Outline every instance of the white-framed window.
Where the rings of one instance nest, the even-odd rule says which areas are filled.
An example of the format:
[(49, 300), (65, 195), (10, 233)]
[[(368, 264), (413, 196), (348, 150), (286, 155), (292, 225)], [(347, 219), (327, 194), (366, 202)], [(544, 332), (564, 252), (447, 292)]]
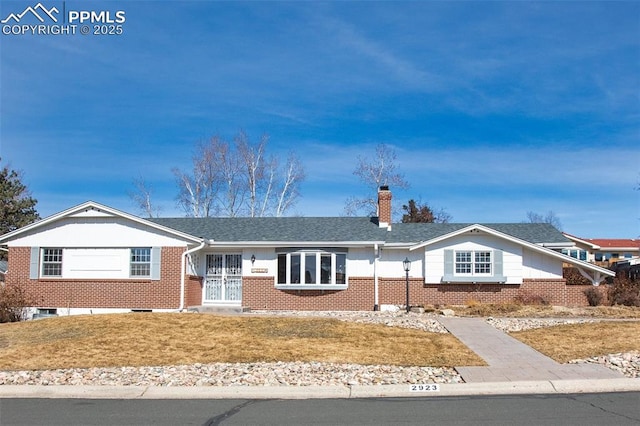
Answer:
[(507, 283), (507, 278), (503, 272), (503, 254), (502, 250), (488, 249), (480, 249), (476, 250), (470, 249), (444, 249), (444, 272), (442, 278), (442, 283)]
[(317, 250), (302, 250), (283, 253), (279, 253), (277, 259), (277, 285), (299, 285), (318, 286), (347, 285), (346, 264), (346, 252), (332, 252)]
[(492, 274), (492, 251), (477, 251), (470, 250), (466, 251), (455, 251), (455, 275), (484, 275), (488, 276)]
[(43, 277), (62, 277), (63, 248), (42, 248), (42, 267), (41, 269)]
[(151, 248), (132, 248), (130, 252), (130, 273), (131, 277), (150, 277), (151, 273)]
[(587, 261), (588, 254), (587, 251), (580, 249), (562, 249), (561, 252), (566, 255), (583, 261)]

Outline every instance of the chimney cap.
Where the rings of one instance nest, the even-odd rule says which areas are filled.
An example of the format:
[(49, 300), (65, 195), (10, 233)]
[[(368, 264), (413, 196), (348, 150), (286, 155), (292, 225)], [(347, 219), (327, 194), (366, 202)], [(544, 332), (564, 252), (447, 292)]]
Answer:
[(381, 190), (379, 191), (387, 191), (389, 190), (389, 186), (387, 185), (381, 185), (379, 189)]

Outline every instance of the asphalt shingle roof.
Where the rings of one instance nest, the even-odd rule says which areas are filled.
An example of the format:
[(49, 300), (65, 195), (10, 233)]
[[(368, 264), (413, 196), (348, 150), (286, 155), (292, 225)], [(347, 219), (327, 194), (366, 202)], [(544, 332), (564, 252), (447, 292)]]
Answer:
[(261, 242), (277, 241), (296, 242), (325, 241), (329, 242), (350, 241), (383, 241), (386, 233), (373, 222), (371, 218), (341, 217), (280, 217), (251, 218), (243, 217), (241, 218), (163, 218), (149, 219), (155, 223), (198, 237), (228, 242), (252, 241)]
[[(147, 219), (157, 224), (197, 237), (223, 242), (357, 242), (417, 243), (433, 239), (472, 225), (468, 223), (450, 223), (446, 224), (434, 223), (393, 223), (391, 231), (379, 227), (375, 218), (351, 217), (309, 217), (223, 218), (213, 217), (211, 218), (161, 218)], [(551, 225), (543, 223), (504, 223), (482, 225), (531, 243), (564, 243), (570, 241)]]
[[(445, 224), (433, 223), (424, 224), (416, 223), (399, 223), (393, 225), (392, 229), (385, 241), (392, 243), (412, 242), (427, 241), (459, 230), (474, 224), (471, 223), (449, 223)], [(495, 223), (493, 224), (480, 224), (486, 227), (493, 229), (497, 231), (535, 244), (542, 243), (565, 243), (570, 241), (555, 228), (549, 224), (543, 223)]]

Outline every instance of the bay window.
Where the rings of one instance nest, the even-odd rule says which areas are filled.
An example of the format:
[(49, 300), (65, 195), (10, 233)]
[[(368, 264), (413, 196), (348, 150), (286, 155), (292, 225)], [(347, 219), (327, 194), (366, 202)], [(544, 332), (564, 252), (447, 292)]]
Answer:
[(290, 288), (294, 286), (298, 289), (327, 287), (336, 286), (346, 286), (346, 253), (342, 252), (330, 252), (322, 250), (301, 250), (283, 253), (279, 253), (277, 259), (277, 285), (283, 288)]

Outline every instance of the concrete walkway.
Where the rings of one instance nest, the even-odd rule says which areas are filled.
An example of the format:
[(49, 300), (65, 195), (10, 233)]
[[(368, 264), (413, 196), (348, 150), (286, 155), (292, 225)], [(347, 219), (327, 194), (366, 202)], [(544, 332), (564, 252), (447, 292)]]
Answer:
[(483, 382), (510, 382), (519, 381), (608, 379), (623, 378), (622, 374), (600, 365), (590, 364), (560, 364), (490, 325), (480, 318), (468, 318), (444, 317), (438, 319), (444, 327), (485, 361), (490, 366), (486, 367), (455, 367), (466, 383)]

